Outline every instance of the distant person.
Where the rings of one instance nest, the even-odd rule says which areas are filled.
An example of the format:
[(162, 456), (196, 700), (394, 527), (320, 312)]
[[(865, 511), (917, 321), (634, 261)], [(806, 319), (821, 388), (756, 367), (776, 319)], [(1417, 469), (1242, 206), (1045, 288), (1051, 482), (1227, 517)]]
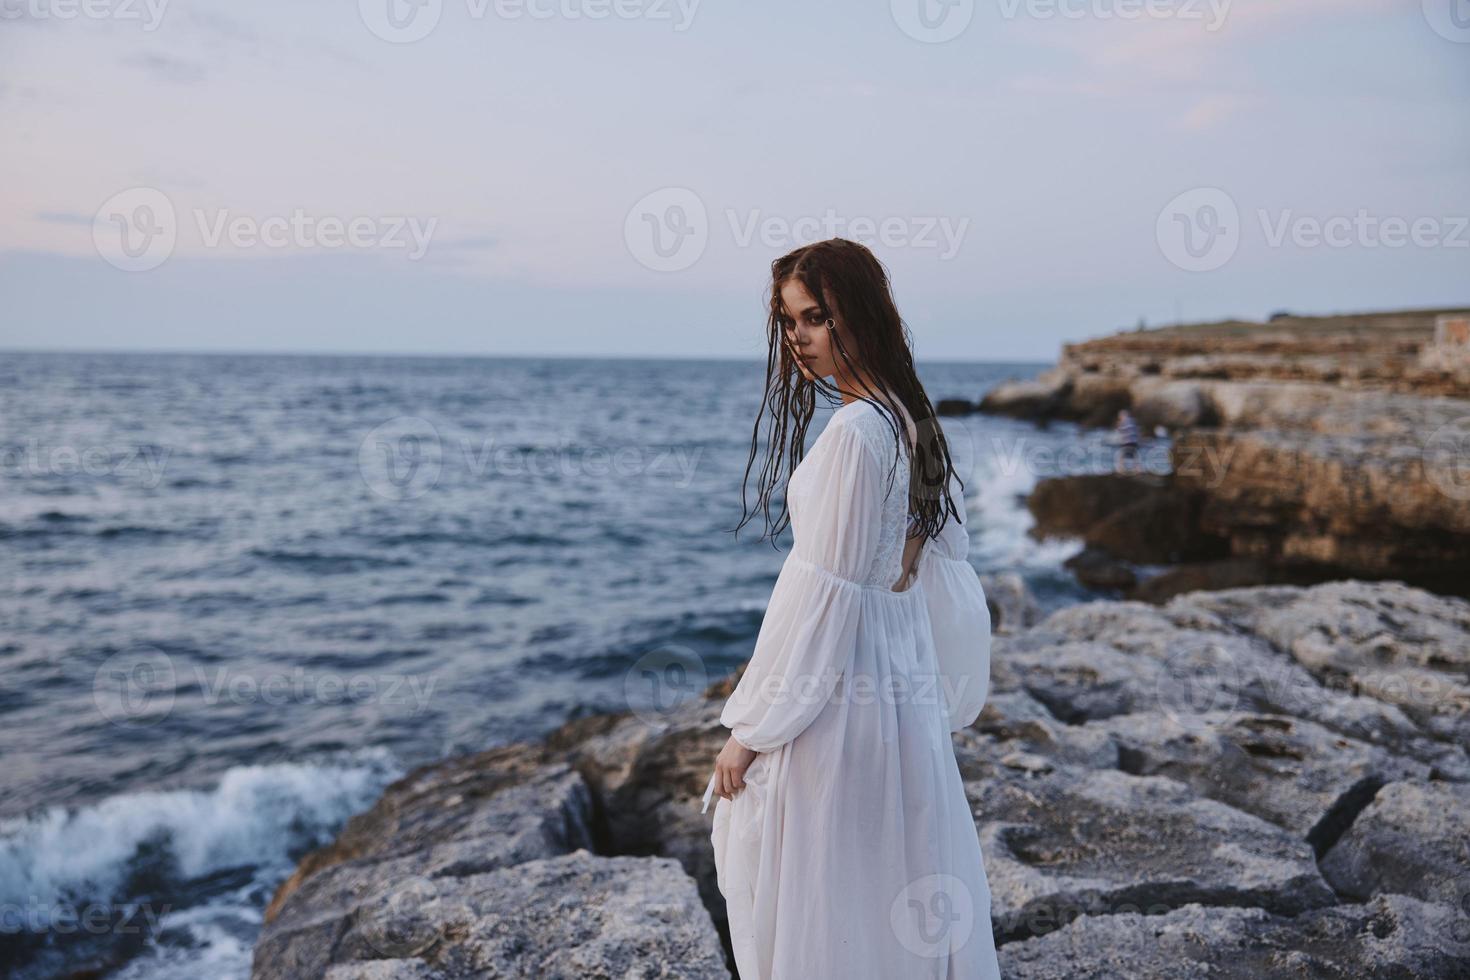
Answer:
[(1138, 426), (1128, 409), (1121, 409), (1118, 414), (1114, 441), (1118, 448), (1115, 460), (1115, 473), (1141, 472), (1141, 465), (1139, 455), (1140, 435)]

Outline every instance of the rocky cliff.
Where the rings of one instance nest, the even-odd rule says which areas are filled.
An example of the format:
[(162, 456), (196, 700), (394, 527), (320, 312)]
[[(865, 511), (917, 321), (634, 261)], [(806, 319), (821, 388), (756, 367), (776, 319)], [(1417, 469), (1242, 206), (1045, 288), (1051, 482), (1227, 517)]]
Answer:
[[(1177, 588), (1249, 582), (1310, 581), (1347, 577), (1400, 579), (1448, 594), (1470, 595), (1470, 349), (1445, 341), (1446, 310), (1338, 317), (1283, 317), (1266, 324), (1231, 322), (1132, 332), (1066, 346), (1057, 367), (1033, 381), (999, 385), (981, 401), (982, 410), (1040, 420), (1066, 419), (1108, 426), (1122, 407), (1130, 409), (1147, 432), (1160, 425), (1172, 433), (1165, 492), (1149, 491), (1167, 521), (1188, 513), (1191, 524), (1167, 533), (1187, 536), (1211, 564), (1192, 568), (1135, 595), (1156, 600)], [(1048, 512), (1085, 537), (1098, 537), (1064, 516), (1063, 500), (1084, 501), (1093, 488), (1053, 489)], [(1116, 527), (1129, 515), (1103, 514)], [(1115, 584), (1118, 572), (1103, 566)], [(1040, 531), (1058, 530), (1043, 520)]]

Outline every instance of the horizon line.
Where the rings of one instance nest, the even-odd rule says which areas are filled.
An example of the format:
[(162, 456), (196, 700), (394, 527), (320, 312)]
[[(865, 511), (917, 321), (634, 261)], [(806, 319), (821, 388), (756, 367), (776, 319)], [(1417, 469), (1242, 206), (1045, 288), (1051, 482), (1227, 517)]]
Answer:
[[(254, 350), (183, 348), (31, 347), (0, 347), (0, 354), (91, 354), (148, 355), (301, 357), (346, 357), (518, 359), (685, 361), (720, 361), (760, 363), (764, 358), (738, 356), (605, 353), (598, 352), (582, 354), (472, 351), (399, 351), (258, 349)], [(1054, 359), (1020, 360), (1003, 359), (916, 358), (916, 363), (1023, 365), (1054, 363)]]

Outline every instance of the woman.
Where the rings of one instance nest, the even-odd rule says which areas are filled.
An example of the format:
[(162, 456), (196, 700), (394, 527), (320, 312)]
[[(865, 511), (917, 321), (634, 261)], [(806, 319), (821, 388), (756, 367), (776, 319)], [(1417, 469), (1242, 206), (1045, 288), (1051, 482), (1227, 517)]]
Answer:
[[(704, 804), (717, 792), (712, 835), (719, 887), (726, 900), (736, 963), (742, 980), (917, 980), (982, 980), (999, 976), (990, 924), (990, 896), (977, 834), (953, 751), (950, 734), (974, 722), (988, 688), (990, 622), (983, 592), (968, 561), (961, 486), (927, 396), (914, 371), (906, 329), (894, 305), (885, 270), (863, 246), (836, 238), (799, 249), (773, 263), (766, 397), (772, 428), (760, 497), (770, 527), (770, 495), (791, 419), (791, 471), (785, 489), (795, 541), (778, 577), (751, 658), (720, 719), (732, 734), (717, 759)], [(808, 455), (800, 456), (818, 388), (842, 400)]]

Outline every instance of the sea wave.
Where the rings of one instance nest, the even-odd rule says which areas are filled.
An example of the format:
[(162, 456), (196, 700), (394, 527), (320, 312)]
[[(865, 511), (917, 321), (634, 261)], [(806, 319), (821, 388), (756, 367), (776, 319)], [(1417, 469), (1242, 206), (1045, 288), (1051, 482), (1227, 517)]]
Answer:
[(367, 808), (399, 769), (387, 750), (365, 750), (335, 762), (238, 766), (227, 770), (213, 788), (125, 793), (79, 808), (51, 807), (25, 817), (0, 821), (0, 902), (9, 914), (8, 928), (35, 931), (51, 927), (54, 917), (81, 907), (107, 906), (187, 888), (188, 883), (233, 868), (290, 867), (302, 852), (323, 843), (352, 815)]

